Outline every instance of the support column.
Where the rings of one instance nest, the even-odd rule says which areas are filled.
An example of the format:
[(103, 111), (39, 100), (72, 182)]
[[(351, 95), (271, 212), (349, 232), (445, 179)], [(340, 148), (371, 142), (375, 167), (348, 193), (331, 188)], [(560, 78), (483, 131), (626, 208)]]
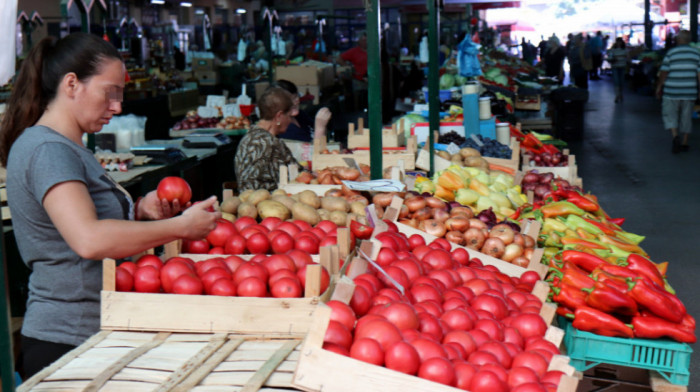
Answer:
[[(1, 382), (0, 386), (0, 390), (10, 392), (15, 391), (14, 360), (14, 355), (12, 339), (10, 304), (6, 264), (7, 266), (4, 250), (4, 235), (0, 239), (0, 378)], [(4, 232), (2, 228), (2, 222), (0, 218), (0, 233)]]
[(650, 14), (650, 10), (651, 0), (645, 0), (644, 3), (645, 14), (644, 17), (644, 25), (645, 37), (644, 42), (647, 49), (652, 49), (653, 45), (652, 38), (652, 31), (653, 25), (651, 21)]
[(429, 146), (430, 162), (430, 176), (434, 171), (434, 144), (437, 140), (434, 140), (434, 132), (439, 130), (439, 115), (440, 111), (439, 90), (439, 17), (437, 0), (427, 0), (429, 19), (428, 46), (429, 50), (428, 91), (429, 121), (429, 129), (427, 141)]
[(365, 7), (367, 11), (367, 20), (366, 24), (367, 30), (368, 84), (368, 120), (370, 132), (370, 157), (371, 179), (379, 179), (383, 178), (382, 146), (382, 100), (381, 91), (382, 81), (380, 57), (380, 0), (365, 0)]
[(689, 14), (690, 26), (690, 30), (692, 42), (698, 42), (698, 4), (699, 0), (690, 0)]

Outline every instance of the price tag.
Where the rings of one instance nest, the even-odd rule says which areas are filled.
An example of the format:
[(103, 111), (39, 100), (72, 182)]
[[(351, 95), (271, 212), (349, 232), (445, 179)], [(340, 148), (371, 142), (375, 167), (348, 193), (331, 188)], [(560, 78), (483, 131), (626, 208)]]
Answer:
[(199, 106), (197, 112), (197, 113), (200, 117), (205, 118), (219, 117), (219, 111), (217, 108), (205, 106)]
[(342, 181), (349, 189), (359, 191), (382, 192), (402, 192), (405, 188), (405, 184), (398, 180), (393, 180), (385, 179), (383, 180), (374, 180), (361, 182), (347, 181)]
[(241, 115), (240, 109), (238, 104), (227, 104), (222, 107), (222, 112), (224, 117), (240, 117)]
[(482, 147), (484, 145), (482, 141), (475, 135), (477, 134), (471, 134), (470, 137), (477, 145), (477, 146)]
[(456, 144), (452, 142), (447, 146), (446, 150), (450, 155), (454, 155), (460, 152), (460, 147), (456, 145)]
[(224, 106), (226, 103), (226, 97), (222, 95), (209, 95), (207, 96), (206, 105), (207, 107), (211, 107), (215, 108), (216, 107), (220, 108)]
[(419, 112), (425, 111), (429, 111), (429, 105), (427, 104), (418, 104), (414, 105), (414, 111)]

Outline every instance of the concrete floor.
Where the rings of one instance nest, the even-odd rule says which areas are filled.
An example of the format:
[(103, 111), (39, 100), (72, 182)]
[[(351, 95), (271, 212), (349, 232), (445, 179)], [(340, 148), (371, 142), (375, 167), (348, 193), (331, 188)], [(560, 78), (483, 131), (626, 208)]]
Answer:
[[(700, 295), (700, 261), (695, 252), (700, 251), (700, 196), (694, 193), (700, 191), (700, 139), (697, 135), (700, 130), (698, 120), (694, 120), (695, 134), (690, 135), (690, 152), (671, 154), (671, 134), (664, 129), (661, 117), (661, 102), (652, 97), (625, 91), (624, 102), (615, 105), (611, 77), (605, 77), (600, 81), (589, 81), (590, 98), (585, 110), (585, 129), (582, 141), (569, 144), (578, 164), (579, 175), (583, 180), (584, 189), (598, 196), (603, 207), (611, 216), (628, 218), (623, 227), (628, 231), (647, 236), (641, 244), (655, 262), (669, 261), (668, 279), (693, 317), (700, 318), (700, 301), (694, 302)], [(700, 390), (700, 357), (696, 354), (691, 358), (689, 391)]]

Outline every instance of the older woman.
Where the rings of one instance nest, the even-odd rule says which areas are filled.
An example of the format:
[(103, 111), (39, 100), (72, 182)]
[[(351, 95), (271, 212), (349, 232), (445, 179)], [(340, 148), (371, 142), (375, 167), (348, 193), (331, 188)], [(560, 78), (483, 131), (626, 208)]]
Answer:
[(288, 147), (277, 136), (285, 132), (296, 113), (292, 96), (285, 90), (274, 86), (264, 92), (258, 102), (258, 106), (261, 118), (242, 139), (238, 147), (234, 161), (235, 170), (239, 191), (250, 189), (264, 189), (275, 190), (279, 181), (279, 169), (281, 165), (298, 164)]

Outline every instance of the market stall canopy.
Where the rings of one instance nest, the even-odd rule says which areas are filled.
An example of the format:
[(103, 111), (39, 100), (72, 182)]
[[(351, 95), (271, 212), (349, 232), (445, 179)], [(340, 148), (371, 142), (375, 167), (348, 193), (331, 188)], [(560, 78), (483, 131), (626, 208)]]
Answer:
[[(570, 29), (578, 30), (612, 29), (623, 24), (640, 23), (644, 23), (644, 8), (633, 2), (610, 2), (605, 4), (605, 7), (591, 8), (561, 20), (560, 24)], [(653, 22), (663, 22), (665, 18), (655, 12), (650, 12), (650, 17)]]
[(15, 75), (15, 55), (16, 36), (17, 1), (2, 1), (0, 4), (0, 84), (5, 84)]

